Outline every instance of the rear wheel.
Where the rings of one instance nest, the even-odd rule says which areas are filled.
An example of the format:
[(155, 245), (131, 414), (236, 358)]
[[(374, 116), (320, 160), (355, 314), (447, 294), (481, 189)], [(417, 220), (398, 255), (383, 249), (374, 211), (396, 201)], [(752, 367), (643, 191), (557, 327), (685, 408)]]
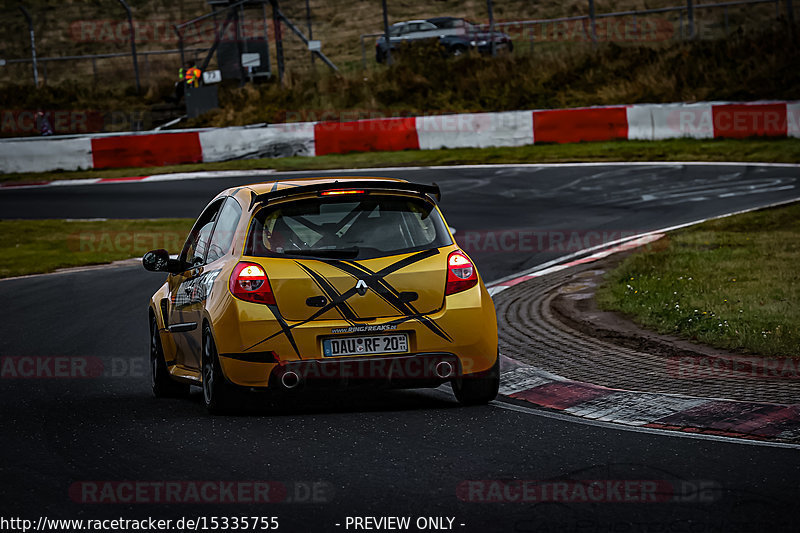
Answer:
[(460, 378), (455, 379), (452, 384), (453, 390), (458, 401), (463, 405), (477, 405), (486, 404), (495, 399), (498, 393), (499, 389), (500, 374), (499, 369), (499, 356), (495, 363), (488, 371), (473, 375), (466, 375)]
[(203, 332), (202, 378), (203, 402), (208, 411), (213, 414), (222, 414), (230, 411), (234, 405), (233, 392), (226, 382), (220, 365), (216, 347), (209, 326), (205, 325)]
[(189, 389), (189, 385), (177, 382), (172, 379), (167, 368), (157, 324), (155, 317), (151, 316), (150, 325), (150, 353), (151, 383), (153, 394), (157, 397), (180, 397), (188, 395)]

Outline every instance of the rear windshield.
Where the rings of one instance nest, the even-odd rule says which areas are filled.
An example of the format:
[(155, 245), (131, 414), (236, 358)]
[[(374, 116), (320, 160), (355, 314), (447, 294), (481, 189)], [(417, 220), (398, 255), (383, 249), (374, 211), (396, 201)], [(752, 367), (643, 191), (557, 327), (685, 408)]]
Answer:
[(367, 195), (355, 199), (348, 197), (317, 198), (283, 203), (263, 208), (257, 212), (250, 226), (246, 254), (253, 256), (281, 256), (362, 259), (405, 253), (451, 245), (452, 241), (441, 217), (432, 204), (420, 199), (383, 195)]

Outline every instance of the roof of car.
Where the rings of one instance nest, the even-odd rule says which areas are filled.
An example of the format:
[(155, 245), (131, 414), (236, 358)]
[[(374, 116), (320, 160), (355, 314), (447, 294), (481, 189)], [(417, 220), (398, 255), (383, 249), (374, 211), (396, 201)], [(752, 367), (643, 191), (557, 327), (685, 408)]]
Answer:
[(394, 23), (392, 26), (402, 25), (406, 24), (417, 23), (424, 23), (429, 21), (422, 19), (414, 19), (416, 20), (411, 20)]

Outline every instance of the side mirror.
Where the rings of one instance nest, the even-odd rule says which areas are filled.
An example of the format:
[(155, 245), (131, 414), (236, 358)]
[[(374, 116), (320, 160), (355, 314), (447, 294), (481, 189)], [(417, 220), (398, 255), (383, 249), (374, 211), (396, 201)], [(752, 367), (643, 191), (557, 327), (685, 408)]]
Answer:
[(168, 252), (163, 249), (158, 249), (147, 252), (142, 259), (143, 266), (146, 270), (154, 272), (159, 272), (178, 273), (184, 271), (184, 266), (179, 260), (171, 259)]

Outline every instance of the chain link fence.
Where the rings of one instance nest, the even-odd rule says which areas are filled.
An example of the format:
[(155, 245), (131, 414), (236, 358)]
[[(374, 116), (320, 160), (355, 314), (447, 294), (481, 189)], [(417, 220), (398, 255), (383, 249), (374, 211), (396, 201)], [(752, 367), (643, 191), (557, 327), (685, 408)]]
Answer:
[[(23, 0), (23, 9), (12, 3), (0, 5), (0, 89), (7, 87), (38, 87), (56, 90), (66, 86), (116, 89), (134, 95), (137, 69), (142, 89), (138, 95), (150, 95), (150, 101), (167, 98), (185, 60), (201, 64), (219, 36), (221, 40), (207, 68), (218, 68), (217, 58), (226, 47), (231, 58), (231, 43), (238, 43), (232, 57), (266, 47), (266, 65), (260, 65), (261, 73), (277, 77), (278, 47), (282, 52), (285, 66), (284, 81), (291, 86), (292, 78), (312, 79), (316, 74), (328, 72), (330, 68), (310, 52), (308, 40), (321, 42), (321, 50), (344, 75), (357, 76), (361, 72), (386, 68), (376, 62), (375, 46), (384, 29), (382, 4), (373, 0), (256, 0), (242, 5), (235, 23), (221, 31), (226, 16), (221, 11), (196, 23), (184, 24), (231, 5), (225, 0), (130, 0), (138, 69), (134, 68), (128, 19), (121, 0), (66, 1), (44, 0)], [(716, 41), (732, 34), (774, 27), (792, 28), (798, 14), (792, 0), (743, 0), (699, 3), (689, 0), (566, 0), (562, 2), (535, 3), (524, 0), (443, 0), (420, 2), (386, 0), (388, 23), (449, 16), (474, 22), (476, 30), (502, 32), (510, 37), (515, 55), (559, 54), (611, 45), (659, 47), (690, 39)], [(5, 100), (9, 109), (21, 109), (17, 101), (30, 102), (16, 95)], [(135, 120), (140, 128), (159, 124), (159, 119)], [(273, 4), (283, 17), (277, 26)], [(19, 133), (19, 127), (12, 127), (2, 135)], [(339, 82), (322, 78), (319, 83), (329, 85)], [(182, 24), (180, 40), (175, 27)], [(307, 95), (313, 106), (315, 94)], [(36, 67), (32, 57), (35, 49)]]
[[(387, 1), (388, 22), (449, 16), (471, 20), (482, 32), (492, 28), (511, 37), (515, 53), (527, 54), (597, 43), (614, 43), (622, 45), (656, 45), (687, 39), (719, 39), (736, 32), (792, 19), (796, 15), (792, 0), (745, 0), (701, 3), (670, 0), (574, 1), (541, 5), (520, 0), (484, 0), (421, 2), (395, 2)], [(46, 0), (26, 0), (27, 10), (31, 15), (37, 59), (39, 84), (59, 83), (66, 80), (108, 84), (133, 83), (134, 75), (127, 18), (119, 0), (56, 3)], [(381, 5), (372, 1), (277, 0), (280, 11), (306, 36), (321, 41), (322, 50), (342, 72), (375, 67), (375, 41), (383, 32)], [(173, 81), (181, 64), (174, 26), (211, 12), (211, 4), (224, 2), (200, 0), (131, 0), (131, 6), (143, 86)], [(2, 34), (0, 53), (0, 83), (33, 83), (32, 47), (24, 13), (13, 5), (0, 8), (0, 30)], [(245, 6), (238, 26), (229, 28), (227, 38), (270, 39), (270, 62), (276, 62), (276, 33), (270, 2), (263, 7), (257, 2)], [(303, 41), (287, 29), (285, 22), (279, 35), (288, 75), (303, 75), (325, 69), (321, 61), (314, 59)], [(185, 44), (190, 50), (187, 59), (202, 59), (202, 51), (211, 47), (222, 22), (221, 15), (193, 27)], [(488, 18), (490, 3), (495, 19)]]
[[(602, 44), (658, 46), (691, 39), (700, 40), (723, 39), (734, 33), (764, 28), (769, 25), (777, 26), (784, 21), (794, 24), (797, 13), (791, 0), (741, 0), (722, 2), (697, 3), (690, 1), (679, 5), (673, 0), (665, 2), (648, 2), (640, 9), (618, 10), (621, 2), (615, 3), (615, 10), (601, 11), (597, 7), (610, 7), (604, 2), (587, 1), (583, 3), (585, 13), (552, 18), (521, 18), (513, 20), (501, 19), (488, 21), (476, 18), (471, 20), (466, 36), (480, 32), (498, 32), (506, 34), (513, 42), (514, 54), (525, 54), (563, 50), (581, 45), (596, 46)], [(375, 67), (374, 50), (376, 40), (384, 38), (383, 30), (359, 35), (359, 47), (363, 69)], [(502, 0), (487, 0), (487, 12), (490, 3), (494, 10), (503, 5)], [(657, 7), (645, 7), (649, 5), (664, 4)], [(571, 11), (575, 11), (577, 6), (573, 4)], [(391, 17), (391, 22), (399, 22)]]

